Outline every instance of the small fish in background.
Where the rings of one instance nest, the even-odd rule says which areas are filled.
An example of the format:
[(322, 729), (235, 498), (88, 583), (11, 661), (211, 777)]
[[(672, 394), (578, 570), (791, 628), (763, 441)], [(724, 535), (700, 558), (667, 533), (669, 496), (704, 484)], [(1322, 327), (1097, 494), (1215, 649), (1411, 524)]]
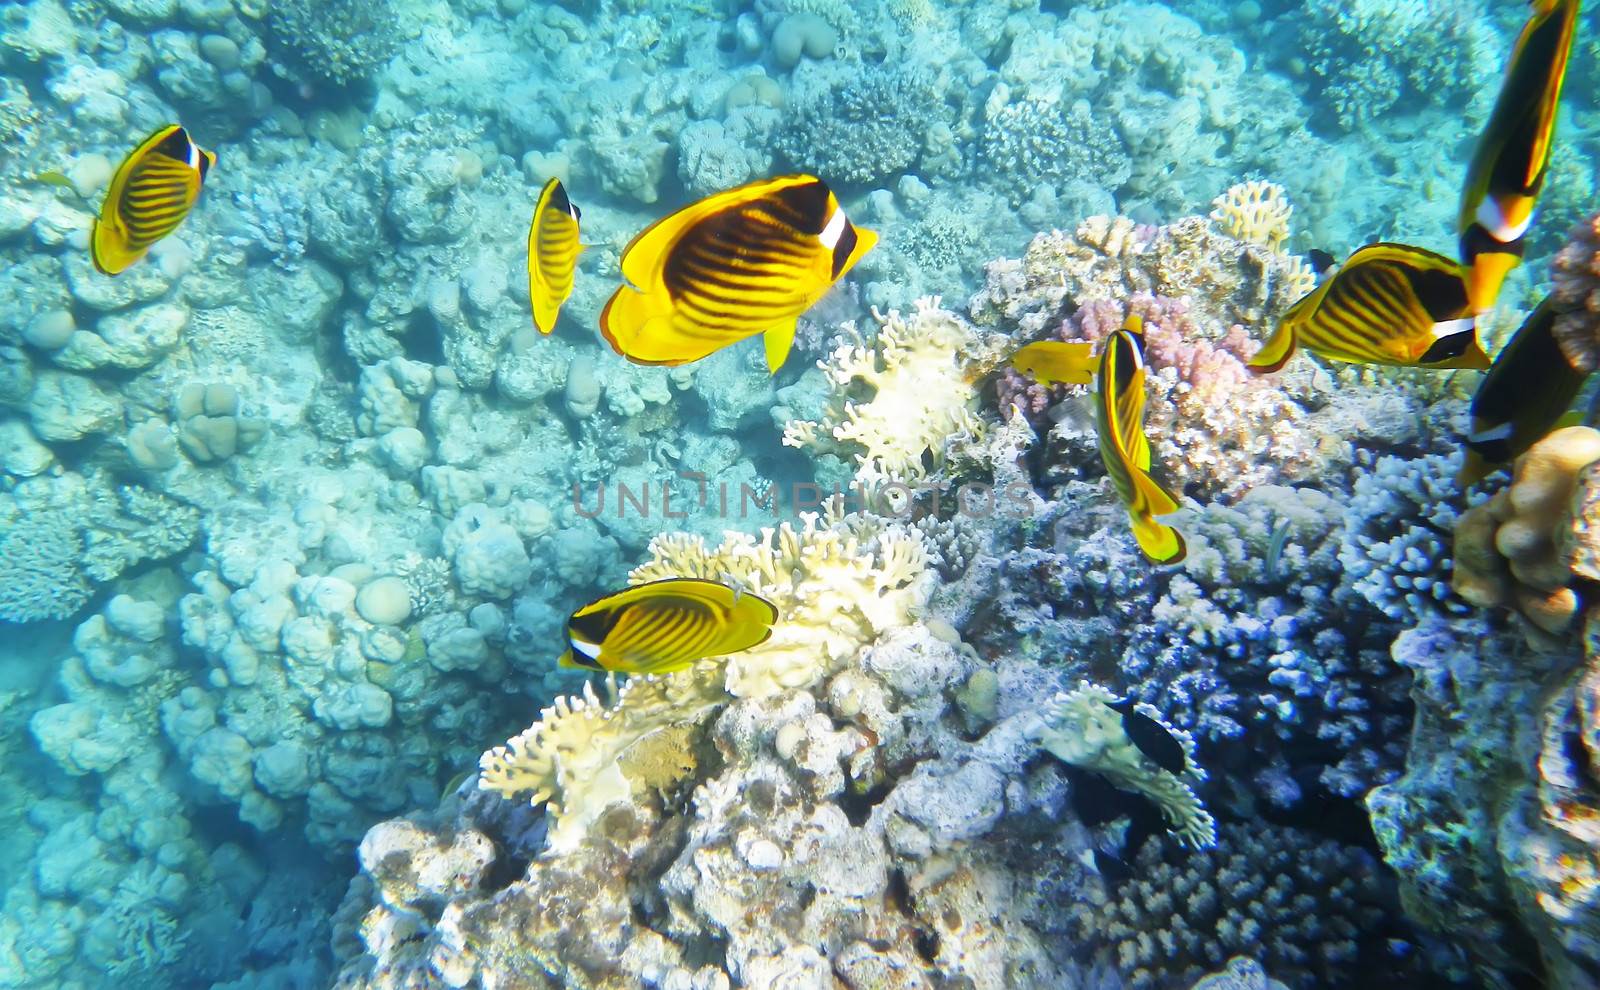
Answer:
[(1548, 296), (1531, 314), (1499, 354), (1479, 386), (1471, 404), (1471, 431), (1465, 441), (1466, 455), (1456, 483), (1464, 489), (1506, 466), (1561, 424), (1564, 417), (1582, 418), (1567, 412), (1589, 375), (1571, 366), (1552, 333), (1556, 312)]
[(1176, 737), (1158, 720), (1139, 711), (1134, 700), (1129, 698), (1107, 704), (1122, 717), (1122, 728), (1138, 750), (1154, 764), (1172, 774), (1181, 776), (1188, 768), (1187, 755), (1181, 741)]
[(1394, 243), (1374, 243), (1358, 250), (1310, 293), (1288, 309), (1273, 334), (1246, 366), (1256, 375), (1278, 372), (1300, 346), (1324, 358), (1342, 362), (1442, 369), (1486, 369), (1490, 363), (1478, 340), (1463, 267), (1452, 259), (1426, 250)]
[(217, 155), (196, 145), (182, 125), (170, 124), (157, 129), (124, 159), (112, 179), (99, 215), (94, 222), (91, 239), (91, 257), (96, 268), (105, 275), (118, 275), (142, 258), (155, 242), (175, 231), (193, 209), (210, 169), (216, 165)]
[(1155, 564), (1179, 563), (1187, 552), (1182, 537), (1171, 527), (1157, 522), (1155, 517), (1178, 511), (1177, 500), (1150, 476), (1151, 452), (1143, 427), (1146, 398), (1142, 319), (1130, 314), (1123, 327), (1106, 340), (1099, 362), (1097, 430), (1101, 455), (1116, 492), (1127, 508), (1135, 537), (1142, 552)]
[(814, 304), (876, 244), (876, 233), (852, 225), (828, 185), (812, 175), (794, 175), (753, 182), (706, 198), (656, 222), (633, 239), (620, 257), (624, 284), (612, 295), (601, 315), (601, 334), (617, 353), (636, 363), (670, 365), (687, 363), (756, 334), (764, 334), (768, 368), (776, 373), (789, 354), (799, 316)]
[(561, 306), (572, 294), (577, 261), (585, 246), (579, 242), (581, 211), (572, 203), (559, 179), (551, 178), (543, 187), (534, 208), (528, 238), (528, 255), (527, 262), (530, 296), (535, 325), (542, 334), (549, 334), (553, 331)]
[(1474, 312), (1482, 313), (1493, 307), (1505, 277), (1522, 262), (1527, 232), (1533, 222), (1536, 204), (1547, 174), (1559, 102), (1579, 14), (1580, 0), (1532, 0), (1533, 12), (1515, 43), (1497, 101), (1469, 166), (1459, 211), (1460, 257), (1469, 270), (1468, 283)]
[(64, 173), (54, 170), (50, 170), (33, 175), (33, 180), (38, 183), (68, 190), (76, 194), (77, 190), (73, 182)]
[(1092, 343), (1082, 342), (1041, 341), (1026, 345), (1015, 352), (1011, 358), (1012, 366), (1044, 386), (1060, 384), (1086, 385), (1094, 380), (1095, 362)]
[(745, 651), (768, 640), (777, 617), (776, 607), (759, 596), (714, 581), (686, 578), (669, 578), (636, 586), (587, 604), (573, 613), (567, 623), (568, 650), (561, 655), (559, 666), (633, 674), (658, 674), (684, 670), (702, 659)]

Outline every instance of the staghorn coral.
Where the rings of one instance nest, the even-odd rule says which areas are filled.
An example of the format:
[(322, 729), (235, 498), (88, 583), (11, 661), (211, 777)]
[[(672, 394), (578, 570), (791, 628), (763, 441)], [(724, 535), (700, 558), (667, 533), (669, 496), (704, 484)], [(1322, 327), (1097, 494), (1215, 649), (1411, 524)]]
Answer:
[(907, 317), (896, 311), (878, 317), (881, 327), (871, 345), (857, 335), (854, 344), (840, 344), (829, 359), (819, 362), (832, 387), (829, 405), (818, 420), (792, 420), (785, 425), (783, 444), (852, 457), (857, 465), (856, 481), (868, 485), (917, 481), (929, 475), (928, 457), (936, 467), (944, 464), (950, 437), (979, 435), (983, 427), (971, 410), (978, 396), (974, 381), (996, 362), (1000, 339), (977, 329), (941, 306), (938, 297), (923, 297)]
[(531, 790), (533, 804), (545, 802), (553, 822), (551, 848), (570, 851), (608, 804), (660, 786), (694, 765), (682, 728), (695, 726), (732, 698), (765, 698), (788, 689), (809, 687), (886, 631), (904, 623), (926, 599), (934, 579), (919, 538), (910, 532), (858, 520), (856, 526), (820, 527), (812, 516), (798, 530), (787, 524), (763, 531), (761, 538), (732, 532), (714, 549), (698, 537), (667, 533), (652, 540), (649, 560), (629, 575), (634, 584), (670, 577), (698, 577), (732, 583), (773, 603), (780, 617), (769, 640), (736, 656), (707, 660), (675, 676), (634, 678), (619, 689), (612, 683), (603, 703), (588, 686), (579, 699), (558, 699), (527, 731), (483, 755), (480, 786), (509, 797)]
[[(1182, 844), (1201, 850), (1216, 842), (1216, 824), (1185, 779), (1153, 764), (1124, 732), (1121, 715), (1109, 706), (1116, 698), (1103, 687), (1086, 682), (1070, 693), (1058, 694), (1042, 706), (1043, 725), (1038, 744), (1061, 761), (1102, 774), (1118, 787), (1147, 797), (1159, 807), (1169, 827)], [(1203, 782), (1206, 772), (1195, 763), (1194, 743), (1189, 734), (1164, 723), (1153, 707), (1140, 706), (1142, 713), (1158, 721), (1181, 742), (1187, 755), (1186, 777)]]

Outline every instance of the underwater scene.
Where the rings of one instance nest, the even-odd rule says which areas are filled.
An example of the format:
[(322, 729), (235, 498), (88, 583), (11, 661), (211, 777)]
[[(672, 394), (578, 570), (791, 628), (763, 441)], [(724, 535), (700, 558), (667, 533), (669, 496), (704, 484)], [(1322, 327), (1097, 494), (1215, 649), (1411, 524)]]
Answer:
[(0, 21), (0, 990), (443, 990), (1255, 990), (1600, 987), (1600, 379), (1600, 3), (1530, 0), (2, 0)]

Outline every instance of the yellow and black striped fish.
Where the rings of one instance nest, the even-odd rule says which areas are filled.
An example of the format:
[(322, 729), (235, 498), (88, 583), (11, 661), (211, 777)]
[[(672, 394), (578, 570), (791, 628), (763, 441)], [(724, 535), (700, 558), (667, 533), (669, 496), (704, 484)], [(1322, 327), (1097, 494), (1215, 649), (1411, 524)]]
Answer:
[(1493, 306), (1506, 275), (1522, 261), (1526, 237), (1547, 172), (1560, 97), (1579, 13), (1580, 0), (1532, 0), (1533, 11), (1514, 47), (1497, 101), (1468, 170), (1459, 212), (1460, 258), (1469, 269), (1468, 284), (1475, 312), (1485, 312)]
[(1299, 346), (1328, 359), (1343, 362), (1446, 369), (1486, 369), (1490, 364), (1476, 337), (1475, 321), (1462, 266), (1452, 259), (1418, 248), (1392, 243), (1376, 243), (1360, 249), (1310, 293), (1290, 307), (1273, 334), (1247, 366), (1255, 375), (1278, 371)]
[(799, 316), (819, 299), (876, 244), (876, 233), (852, 225), (828, 185), (812, 175), (794, 175), (753, 182), (702, 200), (657, 222), (633, 239), (621, 257), (622, 274), (627, 282), (609, 300), (601, 316), (601, 332), (612, 348), (635, 363), (675, 365), (697, 360), (723, 347), (757, 334), (765, 334), (767, 364), (774, 373), (787, 358)]
[(1094, 380), (1095, 364), (1092, 344), (1084, 342), (1039, 341), (1020, 348), (1012, 355), (1011, 363), (1014, 368), (1031, 377), (1041, 385), (1067, 384), (1084, 385)]
[(143, 257), (153, 244), (177, 228), (195, 205), (207, 174), (216, 162), (216, 155), (197, 146), (182, 126), (174, 124), (159, 128), (126, 157), (114, 175), (91, 235), (91, 255), (96, 268), (105, 275), (118, 275)]
[(741, 652), (768, 640), (778, 610), (764, 599), (707, 579), (669, 578), (636, 586), (585, 605), (570, 616), (567, 627), (569, 648), (559, 659), (560, 666), (635, 674), (660, 674), (685, 669), (701, 659)]
[(1179, 507), (1175, 498), (1150, 476), (1151, 451), (1143, 426), (1146, 398), (1146, 371), (1143, 356), (1143, 330), (1141, 317), (1130, 315), (1123, 326), (1104, 343), (1098, 371), (1098, 438), (1100, 453), (1113, 486), (1127, 509), (1136, 541), (1147, 558), (1157, 564), (1179, 563), (1186, 555), (1186, 543), (1174, 528), (1158, 522), (1155, 517), (1175, 512)]
[(1548, 297), (1531, 314), (1500, 353), (1480, 384), (1471, 404), (1471, 431), (1465, 441), (1466, 455), (1456, 482), (1464, 489), (1512, 462), (1558, 426), (1589, 376), (1569, 363), (1552, 333), (1556, 313)]
[(577, 262), (584, 247), (579, 241), (580, 210), (571, 202), (559, 180), (552, 177), (544, 186), (534, 209), (528, 237), (528, 269), (530, 296), (535, 326), (544, 334), (552, 333), (561, 306), (572, 293)]

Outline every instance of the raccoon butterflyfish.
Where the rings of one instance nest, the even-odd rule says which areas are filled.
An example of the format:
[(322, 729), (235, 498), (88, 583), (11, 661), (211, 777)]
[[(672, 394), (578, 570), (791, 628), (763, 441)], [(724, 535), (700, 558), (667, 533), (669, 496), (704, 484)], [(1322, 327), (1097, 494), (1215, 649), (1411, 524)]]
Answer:
[(1130, 314), (1123, 327), (1107, 339), (1101, 354), (1098, 373), (1097, 429), (1100, 453), (1116, 492), (1126, 506), (1136, 541), (1145, 555), (1154, 563), (1169, 564), (1182, 560), (1187, 550), (1182, 537), (1171, 527), (1157, 522), (1155, 517), (1178, 511), (1177, 501), (1150, 476), (1151, 452), (1143, 427), (1146, 398), (1142, 319)]
[(1123, 731), (1142, 754), (1158, 767), (1175, 775), (1183, 775), (1188, 765), (1186, 750), (1181, 741), (1160, 721), (1138, 710), (1136, 702), (1130, 698), (1106, 704), (1121, 715)]
[(572, 293), (577, 260), (584, 247), (579, 241), (580, 209), (571, 202), (559, 180), (552, 178), (545, 184), (535, 205), (529, 231), (527, 264), (530, 296), (535, 325), (541, 333), (548, 334), (554, 329), (560, 307)]
[(568, 650), (560, 657), (559, 666), (635, 674), (657, 674), (683, 670), (701, 659), (741, 652), (768, 640), (778, 610), (766, 600), (715, 581), (686, 578), (669, 578), (636, 586), (587, 604), (572, 614), (567, 623)]
[(1011, 363), (1017, 370), (1026, 374), (1042, 385), (1048, 386), (1060, 383), (1079, 385), (1088, 384), (1094, 380), (1095, 362), (1092, 343), (1084, 342), (1041, 341), (1025, 345), (1012, 355)]
[(1532, 0), (1533, 11), (1514, 46), (1497, 100), (1467, 171), (1458, 220), (1461, 260), (1469, 268), (1468, 284), (1474, 310), (1480, 313), (1492, 308), (1506, 275), (1522, 262), (1527, 232), (1533, 221), (1536, 204), (1547, 174), (1559, 101), (1579, 14), (1580, 0)]
[(1463, 489), (1509, 464), (1558, 426), (1582, 387), (1588, 375), (1570, 365), (1551, 331), (1556, 315), (1551, 299), (1543, 300), (1499, 354), (1479, 386), (1471, 404), (1471, 431), (1465, 440), (1466, 454), (1457, 481)]
[(1476, 328), (1462, 266), (1454, 260), (1423, 249), (1392, 243), (1376, 243), (1360, 249), (1285, 313), (1272, 336), (1246, 366), (1256, 375), (1278, 371), (1299, 346), (1328, 359), (1342, 362), (1453, 369), (1486, 369), (1490, 364), (1476, 337)]
[(94, 221), (91, 242), (91, 257), (96, 268), (106, 275), (118, 275), (143, 257), (153, 244), (177, 228), (193, 208), (210, 169), (216, 165), (216, 155), (196, 145), (182, 126), (173, 124), (158, 128), (124, 159), (112, 179), (98, 218)]
[(765, 334), (767, 366), (774, 372), (783, 364), (791, 347), (798, 317), (819, 299), (876, 244), (876, 233), (852, 225), (828, 185), (812, 175), (794, 175), (753, 182), (699, 201), (651, 225), (628, 244), (620, 260), (625, 283), (612, 295), (601, 315), (601, 332), (613, 349), (635, 363), (675, 365), (695, 361), (723, 347), (757, 334)]

